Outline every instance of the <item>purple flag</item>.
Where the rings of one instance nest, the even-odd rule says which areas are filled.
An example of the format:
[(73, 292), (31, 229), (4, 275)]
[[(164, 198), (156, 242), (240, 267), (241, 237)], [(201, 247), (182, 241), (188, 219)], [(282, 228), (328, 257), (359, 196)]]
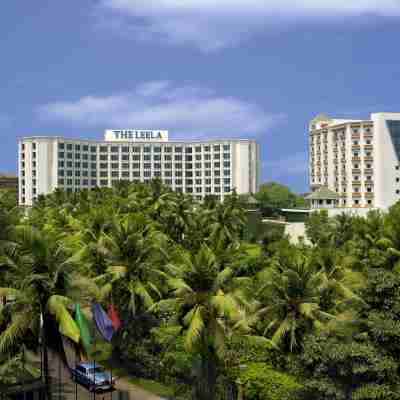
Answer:
[(93, 303), (92, 306), (92, 311), (93, 315), (97, 328), (100, 333), (104, 338), (106, 340), (110, 342), (112, 338), (113, 334), (113, 327), (111, 319), (109, 318), (107, 314), (101, 306), (101, 305), (97, 303)]

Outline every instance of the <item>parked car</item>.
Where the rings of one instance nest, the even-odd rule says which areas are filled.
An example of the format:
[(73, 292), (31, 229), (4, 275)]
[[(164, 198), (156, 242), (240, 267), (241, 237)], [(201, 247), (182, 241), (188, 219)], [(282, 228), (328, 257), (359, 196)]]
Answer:
[(106, 371), (98, 364), (92, 361), (78, 364), (73, 368), (71, 370), (71, 378), (75, 381), (87, 387), (91, 391), (113, 389), (115, 382), (115, 378), (112, 377), (111, 373)]

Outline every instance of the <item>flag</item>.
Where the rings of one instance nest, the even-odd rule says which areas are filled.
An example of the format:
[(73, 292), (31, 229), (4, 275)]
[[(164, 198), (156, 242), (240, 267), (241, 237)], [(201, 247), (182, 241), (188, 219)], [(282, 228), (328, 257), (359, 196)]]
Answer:
[(81, 340), (84, 347), (87, 352), (90, 348), (92, 344), (92, 339), (90, 333), (89, 324), (86, 318), (82, 312), (79, 304), (75, 304), (75, 321), (80, 331)]
[(95, 322), (98, 330), (105, 340), (110, 341), (111, 341), (113, 334), (113, 327), (112, 322), (100, 304), (96, 303), (92, 303), (92, 311)]
[(121, 322), (118, 315), (116, 310), (113, 304), (110, 304), (108, 308), (108, 316), (110, 319), (111, 320), (114, 332), (118, 330), (120, 328), (121, 324)]

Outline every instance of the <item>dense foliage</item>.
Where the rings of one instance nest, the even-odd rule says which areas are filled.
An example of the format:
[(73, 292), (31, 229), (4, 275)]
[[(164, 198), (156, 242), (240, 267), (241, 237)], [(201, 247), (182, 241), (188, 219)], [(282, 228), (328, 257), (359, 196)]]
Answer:
[[(16, 207), (14, 197), (0, 193), (0, 347), (2, 364), (18, 369), (24, 356), (20, 349), (25, 348), (33, 352), (51, 348), (63, 355), (62, 341), (66, 338), (91, 357), (95, 355), (103, 360), (112, 357), (131, 374), (160, 381), (175, 389), (174, 398), (203, 400), (240, 398), (259, 400), (287, 399), (342, 400), (399, 398), (400, 324), (400, 204), (394, 206), (385, 214), (374, 211), (364, 218), (342, 215), (331, 219), (324, 213), (315, 213), (309, 218), (306, 228), (310, 241), (294, 245), (278, 231), (268, 231), (259, 243), (250, 243), (243, 201), (234, 194), (220, 203), (211, 198), (201, 203), (186, 195), (173, 192), (156, 180), (149, 184), (120, 184), (112, 188), (76, 193), (57, 192), (39, 199), (33, 208), (26, 213)], [(105, 307), (113, 303), (123, 324), (109, 345), (97, 338), (91, 349), (83, 348), (80, 333), (73, 321), (76, 303), (86, 312), (94, 300)], [(7, 382), (6, 368), (0, 368), (0, 382)]]

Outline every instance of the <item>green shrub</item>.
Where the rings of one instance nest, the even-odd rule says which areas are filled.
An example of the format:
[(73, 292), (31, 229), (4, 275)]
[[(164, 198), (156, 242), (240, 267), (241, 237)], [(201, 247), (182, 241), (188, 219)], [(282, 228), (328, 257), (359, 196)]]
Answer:
[(246, 400), (292, 400), (296, 398), (296, 392), (300, 391), (302, 386), (290, 375), (274, 370), (270, 365), (263, 363), (249, 363), (239, 377), (239, 379), (244, 389), (244, 396)]

